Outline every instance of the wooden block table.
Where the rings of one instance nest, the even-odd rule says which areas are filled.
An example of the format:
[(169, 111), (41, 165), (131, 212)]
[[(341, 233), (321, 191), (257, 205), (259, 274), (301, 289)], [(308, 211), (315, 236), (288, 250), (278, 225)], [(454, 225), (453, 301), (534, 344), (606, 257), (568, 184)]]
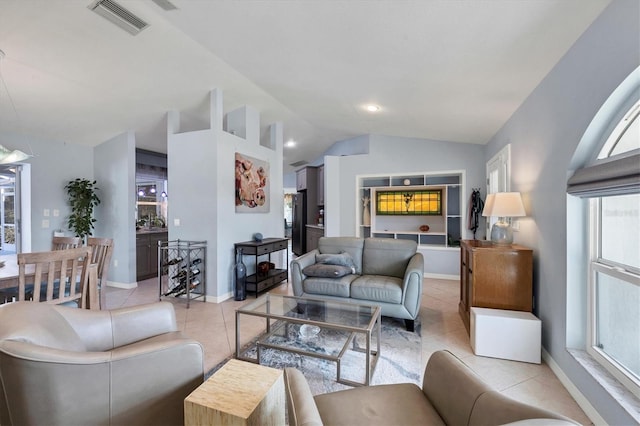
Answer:
[(251, 363), (232, 359), (186, 398), (184, 402), (185, 426), (196, 425), (285, 425), (285, 396), (283, 371)]

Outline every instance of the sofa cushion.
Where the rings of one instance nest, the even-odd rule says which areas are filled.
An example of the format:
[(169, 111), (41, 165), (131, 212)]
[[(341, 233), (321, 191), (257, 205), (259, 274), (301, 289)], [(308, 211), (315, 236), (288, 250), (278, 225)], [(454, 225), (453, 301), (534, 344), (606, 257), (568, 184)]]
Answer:
[(318, 242), (318, 251), (322, 254), (338, 254), (346, 252), (350, 254), (354, 262), (356, 270), (355, 274), (362, 275), (362, 270), (364, 238), (354, 237), (321, 237)]
[(316, 396), (315, 401), (323, 423), (329, 425), (370, 425), (374, 424), (385, 425), (444, 425), (444, 423), (418, 386), (408, 383), (401, 384), (381, 385), (355, 388)]
[(402, 303), (402, 279), (394, 277), (375, 275), (363, 275), (355, 280), (351, 285), (351, 298), (398, 304)]
[(350, 297), (350, 288), (352, 281), (359, 276), (349, 274), (339, 278), (331, 278), (309, 277), (306, 278), (303, 283), (303, 289), (304, 293), (345, 297)]
[(318, 263), (305, 267), (302, 272), (307, 276), (310, 277), (339, 278), (352, 273), (352, 268), (347, 266), (341, 265), (331, 264)]
[(417, 251), (417, 242), (408, 240), (397, 240), (385, 238), (368, 238), (364, 240), (363, 258), (362, 265), (363, 270), (362, 275), (382, 275), (403, 278), (408, 264), (410, 260)]

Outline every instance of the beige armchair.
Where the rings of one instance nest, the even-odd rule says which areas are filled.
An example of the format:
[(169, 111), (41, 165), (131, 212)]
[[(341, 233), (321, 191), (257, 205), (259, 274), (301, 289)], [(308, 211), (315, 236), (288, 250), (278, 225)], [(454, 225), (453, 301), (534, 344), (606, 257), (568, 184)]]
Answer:
[(17, 302), (0, 306), (0, 425), (30, 424), (65, 425), (168, 425), (183, 423), (183, 399), (203, 382), (203, 349), (199, 343), (183, 336), (177, 329), (173, 305), (164, 302), (106, 311), (81, 310), (62, 306), (31, 302)]
[(564, 416), (514, 400), (495, 391), (459, 359), (447, 351), (437, 351), (430, 358), (425, 369), (422, 388), (412, 383), (393, 384), (361, 387), (312, 396), (309, 386), (301, 372), (293, 368), (285, 368), (285, 382), (290, 426), (356, 425), (426, 425), (491, 426), (510, 424), (521, 426), (570, 426), (579, 424)]

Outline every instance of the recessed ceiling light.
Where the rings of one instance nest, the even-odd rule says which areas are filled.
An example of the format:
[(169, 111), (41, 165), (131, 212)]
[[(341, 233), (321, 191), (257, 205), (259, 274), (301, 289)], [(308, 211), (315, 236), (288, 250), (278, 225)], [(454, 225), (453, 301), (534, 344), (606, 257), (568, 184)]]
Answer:
[(368, 112), (377, 112), (381, 109), (380, 106), (373, 104), (368, 104), (370, 105), (366, 105), (365, 108)]
[(290, 140), (285, 143), (285, 146), (290, 148), (295, 146), (296, 144), (297, 143), (293, 140)]

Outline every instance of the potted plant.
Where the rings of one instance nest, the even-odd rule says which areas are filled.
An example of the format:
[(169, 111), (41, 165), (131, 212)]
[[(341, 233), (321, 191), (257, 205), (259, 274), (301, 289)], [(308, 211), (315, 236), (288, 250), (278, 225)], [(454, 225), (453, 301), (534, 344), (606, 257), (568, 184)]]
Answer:
[(85, 179), (77, 178), (67, 183), (65, 187), (67, 191), (69, 203), (71, 207), (71, 213), (68, 220), (68, 227), (76, 233), (74, 234), (84, 240), (86, 236), (91, 235), (96, 219), (93, 218), (93, 209), (101, 202), (96, 193), (100, 189), (96, 187), (96, 180), (92, 181)]

